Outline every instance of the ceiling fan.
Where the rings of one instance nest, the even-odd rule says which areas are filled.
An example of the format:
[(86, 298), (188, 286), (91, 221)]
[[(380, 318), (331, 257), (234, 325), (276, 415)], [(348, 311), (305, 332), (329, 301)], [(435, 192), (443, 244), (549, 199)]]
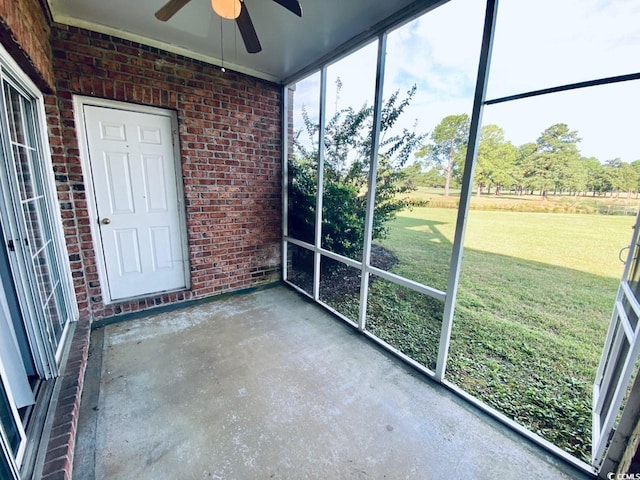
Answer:
[[(262, 49), (258, 37), (244, 0), (211, 0), (213, 10), (222, 18), (235, 19), (239, 30), (248, 53), (259, 53)], [(155, 13), (155, 17), (161, 21), (166, 22), (191, 0), (170, 0)], [(302, 9), (298, 0), (272, 0), (276, 3), (282, 6), (299, 17), (302, 17)]]

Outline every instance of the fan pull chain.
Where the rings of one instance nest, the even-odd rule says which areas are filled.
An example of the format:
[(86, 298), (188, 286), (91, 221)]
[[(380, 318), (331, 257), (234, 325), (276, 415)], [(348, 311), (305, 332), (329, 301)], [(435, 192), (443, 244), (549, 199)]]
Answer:
[(220, 35), (221, 55), (221, 70), (223, 73), (227, 71), (226, 70), (224, 66), (224, 53), (223, 32), (223, 26), (222, 17), (220, 17)]

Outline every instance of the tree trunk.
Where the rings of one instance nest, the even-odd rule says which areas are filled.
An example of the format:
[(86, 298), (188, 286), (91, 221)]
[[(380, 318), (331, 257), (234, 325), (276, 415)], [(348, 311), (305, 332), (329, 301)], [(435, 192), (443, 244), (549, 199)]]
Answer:
[(445, 180), (445, 192), (444, 196), (447, 197), (449, 197), (450, 184), (451, 176), (451, 172), (448, 168), (446, 171)]
[(448, 164), (446, 169), (445, 188), (445, 197), (449, 197), (450, 185), (452, 173), (453, 166), (454, 146), (453, 140), (450, 145), (450, 148), (448, 160)]

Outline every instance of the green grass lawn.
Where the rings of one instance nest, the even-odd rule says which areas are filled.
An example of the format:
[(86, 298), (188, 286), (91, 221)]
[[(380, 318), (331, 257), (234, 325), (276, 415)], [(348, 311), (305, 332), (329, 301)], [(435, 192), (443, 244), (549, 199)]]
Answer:
[[(469, 215), (464, 254), (447, 374), (449, 380), (561, 447), (588, 461), (589, 456), (591, 428), (591, 388), (623, 266), (618, 259), (618, 251), (629, 243), (634, 217), (596, 215), (535, 213), (472, 210)], [(371, 284), (368, 311), (368, 328), (381, 338), (430, 368), (435, 368), (443, 304), (379, 278)], [(455, 223), (456, 210), (447, 208), (416, 208), (401, 213), (391, 224), (388, 237), (378, 243), (396, 254), (399, 259), (392, 272), (440, 289), (446, 289)], [(336, 303), (338, 310), (353, 310), (353, 299), (346, 297)]]

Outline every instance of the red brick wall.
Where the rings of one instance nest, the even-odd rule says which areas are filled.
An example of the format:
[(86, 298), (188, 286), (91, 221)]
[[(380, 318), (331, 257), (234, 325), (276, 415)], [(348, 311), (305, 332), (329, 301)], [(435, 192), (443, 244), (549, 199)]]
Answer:
[(0, 40), (3, 45), (21, 67), (43, 91), (50, 92), (54, 84), (52, 70), (52, 56), (49, 42), (50, 28), (45, 11), (41, 6), (40, 0), (0, 0)]
[[(63, 220), (81, 314), (90, 314), (96, 319), (183, 300), (208, 296), (270, 282), (280, 278), (281, 204), (281, 161), (280, 118), (281, 88), (277, 85), (228, 71), (224, 74), (217, 67), (121, 39), (72, 27), (54, 25), (51, 29), (57, 96), (46, 99), (52, 123), (50, 133)], [(190, 291), (153, 296), (132, 302), (105, 305), (96, 268), (96, 254), (92, 240), (72, 105), (72, 94), (80, 94), (171, 109), (177, 111), (185, 197), (192, 287)], [(58, 109), (61, 122), (55, 125)]]

